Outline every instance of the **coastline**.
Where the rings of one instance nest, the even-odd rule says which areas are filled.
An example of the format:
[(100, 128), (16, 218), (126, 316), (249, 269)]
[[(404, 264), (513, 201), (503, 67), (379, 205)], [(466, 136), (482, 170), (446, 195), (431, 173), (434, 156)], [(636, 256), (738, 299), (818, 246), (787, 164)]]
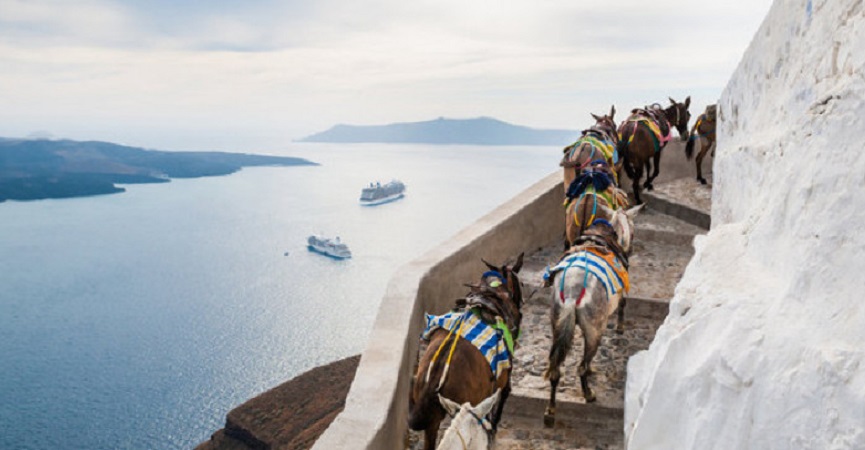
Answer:
[(270, 448), (289, 449), (309, 449), (344, 408), (347, 395), (360, 360), (360, 355), (355, 355), (313, 368), (272, 389), (261, 394), (232, 409), (227, 415), (224, 428), (215, 432), (208, 441), (200, 443), (194, 450), (238, 450)]

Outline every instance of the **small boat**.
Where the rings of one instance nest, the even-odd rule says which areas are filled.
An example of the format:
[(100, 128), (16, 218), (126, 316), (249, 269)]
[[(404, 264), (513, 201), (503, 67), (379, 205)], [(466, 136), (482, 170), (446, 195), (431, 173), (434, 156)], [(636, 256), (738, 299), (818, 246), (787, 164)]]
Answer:
[(378, 205), (397, 200), (404, 197), (405, 186), (400, 180), (395, 180), (383, 185), (378, 182), (370, 183), (369, 186), (364, 188), (361, 195), (360, 200), (361, 205), (370, 206)]
[(308, 246), (309, 250), (338, 259), (344, 259), (351, 258), (352, 254), (347, 245), (341, 241), (338, 236), (334, 239), (327, 238), (321, 236), (313, 235), (308, 237)]

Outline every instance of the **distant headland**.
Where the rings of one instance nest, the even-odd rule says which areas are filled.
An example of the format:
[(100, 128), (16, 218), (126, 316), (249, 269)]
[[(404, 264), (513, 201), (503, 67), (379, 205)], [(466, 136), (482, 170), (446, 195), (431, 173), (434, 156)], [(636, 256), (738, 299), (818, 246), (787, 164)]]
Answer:
[(439, 144), (500, 145), (550, 145), (563, 146), (573, 142), (581, 134), (574, 130), (538, 129), (510, 124), (490, 117), (481, 117), (472, 119), (452, 119), (440, 118), (428, 121), (372, 126), (337, 125), (325, 131), (308, 136), (299, 141), (306, 142), (355, 143), (414, 143)]
[(169, 182), (171, 178), (190, 178), (231, 174), (246, 166), (292, 166), (317, 164), (301, 158), (215, 152), (174, 152), (150, 150), (97, 141), (86, 141), (0, 138), (0, 202), (7, 200), (29, 200), (76, 197), (124, 192), (124, 188), (114, 185), (120, 184)]

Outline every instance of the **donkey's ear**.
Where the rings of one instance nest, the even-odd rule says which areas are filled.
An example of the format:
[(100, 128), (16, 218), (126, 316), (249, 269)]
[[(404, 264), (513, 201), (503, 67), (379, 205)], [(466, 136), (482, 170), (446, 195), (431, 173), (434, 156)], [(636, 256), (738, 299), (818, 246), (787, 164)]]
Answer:
[(688, 96), (684, 102), (684, 105), (686, 109), (689, 107), (690, 103), (690, 96)]
[(518, 257), (511, 270), (515, 273), (519, 273), (520, 270), (523, 264), (524, 252), (518, 256)]
[(498, 389), (494, 394), (489, 397), (485, 399), (479, 404), (472, 408), (476, 415), (482, 417), (488, 415), (493, 408), (495, 407), (499, 400), (501, 392), (501, 389)]
[(632, 219), (634, 219), (637, 214), (642, 210), (645, 205), (645, 203), (628, 209), (624, 212)]
[(610, 117), (612, 121), (613, 120), (615, 115), (616, 110), (614, 105), (611, 105)]
[(438, 396), (440, 404), (443, 406), (449, 416), (454, 416), (461, 408), (461, 406), (455, 402), (451, 400), (446, 398), (439, 394)]
[(601, 117), (598, 116), (592, 113), (590, 113), (594, 120), (597, 122), (601, 120)]
[(498, 271), (501, 269), (497, 267), (488, 262), (482, 258), (482, 262), (491, 270), (494, 271)]
[(672, 97), (668, 97), (668, 98), (673, 105), (676, 105), (677, 103)]

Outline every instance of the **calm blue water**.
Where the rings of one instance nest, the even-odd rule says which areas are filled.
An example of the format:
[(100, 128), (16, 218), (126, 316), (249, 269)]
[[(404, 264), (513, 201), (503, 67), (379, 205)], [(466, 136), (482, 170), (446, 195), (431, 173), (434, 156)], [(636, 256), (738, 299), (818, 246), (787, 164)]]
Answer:
[[(285, 149), (260, 153), (305, 157), (323, 165), (316, 167), (250, 168), (229, 176), (184, 180), (158, 185), (130, 185), (124, 194), (74, 199), (0, 203), (0, 449), (190, 449), (223, 425), (226, 412), (251, 397), (317, 365), (361, 352), (389, 277), (398, 266), (418, 256), (557, 168), (559, 149), (547, 147), (506, 147), (292, 144)], [(357, 202), (361, 188), (371, 180), (387, 181), (396, 176), (407, 184), (406, 199), (377, 207), (360, 207)], [(305, 238), (313, 232), (342, 236), (355, 254), (349, 261), (332, 260), (306, 251)]]

